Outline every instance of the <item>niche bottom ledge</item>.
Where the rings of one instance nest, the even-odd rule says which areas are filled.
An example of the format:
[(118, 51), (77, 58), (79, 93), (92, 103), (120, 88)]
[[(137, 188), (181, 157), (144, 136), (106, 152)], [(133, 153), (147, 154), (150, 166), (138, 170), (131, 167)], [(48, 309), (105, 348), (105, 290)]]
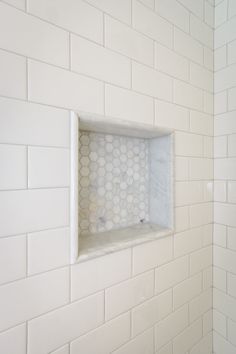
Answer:
[(157, 239), (171, 235), (173, 232), (173, 230), (155, 224), (149, 223), (144, 223), (131, 226), (126, 228), (104, 232), (92, 234), (88, 234), (80, 237), (79, 255), (77, 261), (81, 262), (85, 261), (118, 251), (123, 249), (131, 247)]

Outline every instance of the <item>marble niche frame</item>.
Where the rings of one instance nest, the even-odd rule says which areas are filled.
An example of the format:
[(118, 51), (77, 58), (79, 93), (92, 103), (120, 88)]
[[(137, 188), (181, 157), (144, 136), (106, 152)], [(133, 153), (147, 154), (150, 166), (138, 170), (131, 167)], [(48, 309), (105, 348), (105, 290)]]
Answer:
[[(70, 260), (71, 264), (81, 262), (143, 243), (153, 240), (171, 235), (174, 231), (174, 135), (173, 130), (156, 126), (121, 120), (116, 118), (81, 112), (70, 111)], [(153, 185), (154, 193), (150, 193), (151, 196), (149, 202), (150, 208), (149, 212), (150, 220), (150, 224), (143, 228), (131, 227), (129, 229), (107, 231), (103, 233), (93, 235), (88, 242), (81, 242), (79, 231), (79, 196), (78, 192), (79, 178), (79, 131), (80, 129), (98, 133), (111, 134), (150, 139), (149, 148), (149, 156), (151, 157), (149, 166), (150, 174), (150, 185)]]

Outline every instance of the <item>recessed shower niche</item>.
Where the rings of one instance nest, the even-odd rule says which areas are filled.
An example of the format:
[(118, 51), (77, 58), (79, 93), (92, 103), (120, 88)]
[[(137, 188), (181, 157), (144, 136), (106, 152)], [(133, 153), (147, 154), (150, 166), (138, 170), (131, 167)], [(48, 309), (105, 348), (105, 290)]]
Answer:
[(173, 227), (173, 205), (172, 201), (173, 185), (172, 169), (173, 157), (173, 140), (171, 132), (146, 125), (134, 124), (110, 118), (71, 113), (71, 219), (72, 241), (72, 261), (77, 260), (81, 261), (95, 257), (170, 234)]

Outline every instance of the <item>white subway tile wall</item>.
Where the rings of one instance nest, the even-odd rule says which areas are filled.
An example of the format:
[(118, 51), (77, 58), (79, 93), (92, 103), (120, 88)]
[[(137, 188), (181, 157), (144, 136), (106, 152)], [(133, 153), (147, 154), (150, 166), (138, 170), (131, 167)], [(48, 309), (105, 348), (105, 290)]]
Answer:
[(235, 220), (236, 212), (236, 200), (235, 196), (236, 174), (236, 152), (235, 148), (236, 118), (236, 107), (235, 103), (236, 99), (236, 45), (236, 12), (235, 1), (226, 0), (216, 2), (215, 13), (215, 65), (214, 69), (215, 85), (215, 91), (214, 144), (214, 245), (213, 258), (214, 262), (213, 277), (213, 306), (214, 310), (213, 319), (213, 353), (218, 354), (226, 353), (229, 354), (236, 352), (235, 332), (236, 324), (236, 316), (235, 312), (236, 300), (236, 284), (235, 280), (236, 276), (236, 224)]
[[(211, 0), (5, 0), (0, 3), (0, 264), (0, 352), (6, 354), (186, 354), (212, 354), (212, 252), (213, 192), (213, 34), (214, 4)], [(134, 124), (142, 123), (174, 129), (175, 138), (175, 233), (171, 236), (78, 264), (69, 265), (69, 200), (70, 108), (130, 121)], [(235, 200), (234, 167), (236, 152), (235, 89), (236, 80), (233, 68), (236, 62), (235, 2), (229, 1), (229, 21), (225, 23), (223, 11), (218, 11), (215, 59), (219, 72), (216, 76), (217, 94), (215, 128), (215, 149), (218, 161), (215, 166), (219, 182), (217, 192), (215, 240), (217, 246), (215, 250), (214, 285), (217, 289), (214, 318), (216, 354), (234, 353), (236, 312), (231, 309), (236, 306), (235, 253)], [(222, 162), (231, 175), (225, 174)]]

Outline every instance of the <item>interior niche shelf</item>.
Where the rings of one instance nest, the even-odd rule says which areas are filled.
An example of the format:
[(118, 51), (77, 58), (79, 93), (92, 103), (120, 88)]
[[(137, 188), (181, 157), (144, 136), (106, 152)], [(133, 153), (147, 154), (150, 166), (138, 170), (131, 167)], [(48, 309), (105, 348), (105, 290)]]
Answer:
[(108, 117), (71, 112), (71, 221), (71, 262), (83, 261), (148, 241), (171, 234), (173, 229), (173, 138), (172, 131), (146, 125), (123, 121)]

